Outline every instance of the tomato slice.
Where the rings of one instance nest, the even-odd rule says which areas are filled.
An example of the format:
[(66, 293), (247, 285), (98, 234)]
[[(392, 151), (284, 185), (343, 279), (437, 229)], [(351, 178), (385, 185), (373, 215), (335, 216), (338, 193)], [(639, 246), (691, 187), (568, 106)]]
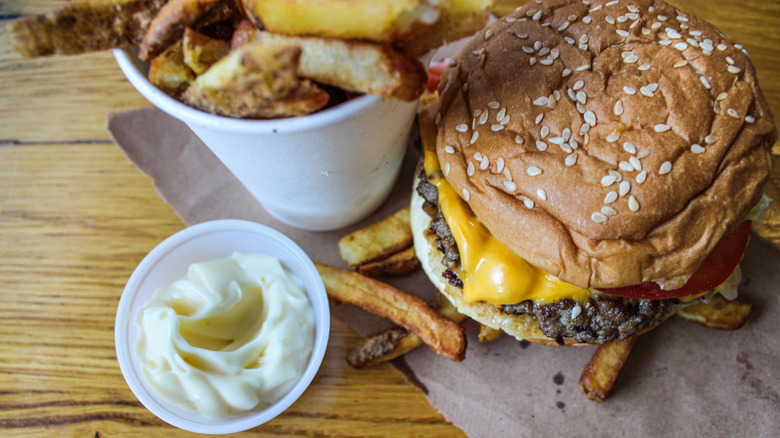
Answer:
[(600, 291), (613, 295), (630, 298), (651, 299), (662, 299), (675, 298), (696, 295), (712, 289), (726, 281), (733, 272), (743, 255), (747, 246), (750, 234), (751, 221), (744, 221), (731, 233), (721, 239), (710, 254), (690, 278), (683, 287), (673, 290), (662, 290), (655, 282), (648, 282), (637, 285), (614, 288), (599, 289)]
[(429, 92), (433, 92), (437, 90), (442, 77), (444, 72), (448, 66), (448, 62), (444, 61), (431, 62), (429, 66), (428, 73), (427, 89)]

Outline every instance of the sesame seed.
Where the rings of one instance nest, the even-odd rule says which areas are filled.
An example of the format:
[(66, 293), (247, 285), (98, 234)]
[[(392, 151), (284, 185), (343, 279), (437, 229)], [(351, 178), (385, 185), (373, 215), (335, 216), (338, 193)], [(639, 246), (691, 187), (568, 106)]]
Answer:
[(569, 146), (572, 150), (576, 150), (579, 146), (579, 143), (573, 138), (572, 137), (569, 141)]
[(489, 112), (487, 111), (483, 111), (485, 112), (482, 112), (479, 118), (479, 123), (480, 125), (484, 125), (487, 121), (489, 117)]
[(624, 86), (623, 89), (627, 94), (632, 95), (636, 94), (636, 89), (632, 87)]
[(470, 144), (474, 144), (477, 140), (479, 136), (479, 132), (477, 131), (475, 131), (472, 136), (470, 140)]
[(734, 44), (734, 46), (736, 49), (740, 49), (740, 50), (744, 47), (740, 44)]
[(554, 60), (550, 58), (546, 58), (541, 60), (538, 62), (542, 65), (549, 66), (553, 64)]
[(692, 38), (687, 38), (686, 40), (689, 45), (693, 47), (699, 47), (699, 42)]
[(656, 126), (655, 124), (654, 130), (659, 133), (665, 132), (670, 130), (672, 128), (668, 125), (664, 124), (657, 124)]
[(529, 64), (532, 66), (536, 64), (537, 62), (537, 58), (535, 57), (531, 57), (529, 60)]
[(705, 148), (702, 146), (698, 144), (693, 144), (691, 147), (691, 152), (695, 154), (700, 154), (704, 152), (705, 152)]
[(678, 68), (686, 66), (688, 63), (688, 62), (684, 60), (676, 62), (673, 66), (674, 68)]
[(629, 64), (638, 62), (638, 57), (634, 54), (632, 54), (628, 56), (624, 58), (623, 57), (623, 62)]
[(663, 46), (668, 46), (672, 44), (672, 41), (670, 40), (662, 40), (658, 42), (658, 43)]
[(651, 31), (650, 29), (646, 28), (642, 28), (641, 32), (642, 32), (643, 35), (650, 35)]
[(543, 189), (539, 188), (538, 190), (537, 188), (537, 195), (540, 200), (546, 201), (547, 199), (546, 193)]
[(445, 152), (449, 154), (454, 154), (455, 151), (453, 146), (449, 145), (446, 145), (444, 148)]
[(544, 142), (537, 140), (536, 142), (536, 146), (539, 151), (544, 151), (547, 149), (548, 145)]
[(526, 39), (528, 38), (528, 34), (515, 33), (516, 36), (520, 39)]
[(516, 189), (517, 188), (516, 183), (515, 183), (512, 181), (504, 181), (503, 183), (506, 190), (510, 192), (514, 192)]
[(668, 17), (663, 15), (659, 15), (658, 14), (657, 19), (663, 22), (667, 21), (668, 19)]
[(725, 92), (723, 92), (719, 94), (716, 99), (718, 101), (722, 101), (728, 98), (728, 94)]
[(660, 175), (664, 175), (669, 173), (671, 171), (672, 167), (672, 163), (668, 161), (665, 161), (660, 167), (658, 172)]
[(740, 118), (739, 114), (735, 109), (731, 108), (730, 107), (727, 111), (727, 114), (732, 117), (735, 118)]
[(682, 35), (675, 30), (676, 29), (666, 27), (665, 31), (666, 33), (668, 38), (673, 39), (681, 39)]
[(709, 135), (705, 137), (705, 143), (708, 144), (712, 144), (718, 141), (719, 139), (720, 138), (714, 135)]
[(636, 148), (634, 144), (630, 142), (624, 142), (623, 145), (623, 149), (627, 152), (631, 154), (635, 154), (636, 152)]
[(584, 82), (581, 80), (579, 80), (573, 85), (572, 90), (577, 91), (584, 87)]
[(649, 64), (643, 64), (638, 67), (638, 70), (643, 71), (649, 70), (651, 67), (651, 65)]
[(589, 35), (588, 37), (587, 33), (583, 33), (580, 37), (579, 39), (579, 43), (582, 44), (587, 44), (589, 40)]
[(674, 48), (680, 51), (683, 51), (687, 49), (688, 48), (688, 44), (684, 42), (678, 42), (673, 45)]
[(641, 162), (637, 157), (633, 156), (629, 158), (629, 162), (634, 170), (640, 171), (642, 170), (642, 166)]
[(614, 202), (618, 199), (618, 195), (615, 191), (611, 191), (609, 192), (608, 192), (604, 199), (604, 203), (609, 204)]
[(653, 29), (657, 29), (661, 27), (662, 25), (663, 24), (659, 22), (655, 22), (651, 27)]
[(591, 220), (597, 223), (603, 223), (607, 221), (607, 216), (600, 212), (594, 212), (591, 216)]
[(614, 25), (616, 22), (615, 18), (611, 16), (607, 16), (605, 19), (607, 22)]
[(609, 174), (615, 177), (615, 181), (617, 182), (620, 182), (623, 178), (621, 173), (617, 171), (613, 170), (609, 170), (608, 173)]
[(539, 56), (543, 56), (547, 55), (550, 51), (550, 49), (546, 47), (544, 47), (540, 49), (538, 54)]
[(619, 3), (619, 0), (613, 0), (603, 5), (606, 7), (612, 6)]
[(603, 206), (601, 209), (601, 213), (607, 216), (613, 216), (617, 214), (617, 211), (613, 208), (609, 206)]
[(680, 15), (679, 15), (675, 18), (679, 21), (684, 22), (688, 22), (689, 20), (688, 18)]
[(576, 108), (580, 114), (584, 114), (586, 111), (586, 109), (582, 103), (578, 102), (576, 102)]
[(455, 129), (459, 132), (465, 133), (468, 129), (468, 125), (464, 124), (460, 124), (456, 126)]
[(574, 45), (575, 44), (575, 40), (572, 38), (568, 36), (565, 36), (564, 39), (566, 43), (570, 45)]
[(632, 11), (632, 12), (625, 14), (625, 16), (627, 19), (636, 20), (639, 18), (639, 14), (637, 12), (639, 11)]
[(498, 121), (500, 121), (503, 119), (506, 114), (506, 107), (505, 107), (501, 109), (496, 116), (496, 120)]
[(724, 51), (728, 49), (727, 45), (723, 44), (718, 44), (717, 49), (720, 51)]
[(583, 16), (582, 22), (586, 24), (590, 24), (592, 22), (592, 18), (588, 16), (584, 17)]
[(496, 161), (496, 173), (500, 173), (503, 171), (504, 167), (504, 159), (501, 157), (499, 157)]
[(581, 91), (580, 91), (576, 93), (576, 98), (578, 102), (584, 105), (587, 101), (587, 96), (585, 92)]
[(639, 184), (640, 184), (644, 183), (647, 177), (647, 172), (643, 170), (643, 171), (636, 175), (635, 181)]
[(463, 196), (464, 200), (468, 202), (470, 198), (470, 192), (466, 189), (464, 188), (462, 191)]
[(587, 111), (583, 114), (583, 118), (586, 123), (591, 126), (595, 126), (597, 122), (595, 113), (592, 111)]
[(727, 71), (733, 74), (738, 74), (741, 70), (740, 68), (733, 65), (730, 65), (727, 69)]
[(606, 137), (606, 141), (610, 143), (613, 143), (620, 139), (620, 133), (618, 132), (612, 132)]
[(640, 88), (640, 94), (641, 94), (648, 97), (653, 97), (654, 95), (653, 91), (652, 91), (647, 87), (645, 86)]
[(542, 120), (544, 116), (544, 113), (540, 113), (536, 118), (535, 120), (535, 124), (539, 124)]
[(540, 134), (542, 138), (544, 138), (549, 134), (550, 130), (550, 129), (548, 126), (544, 125), (540, 130)]
[(640, 206), (636, 198), (633, 195), (629, 197), (628, 204), (630, 210), (634, 212), (638, 211), (640, 207)]
[(439, 124), (442, 118), (442, 116), (440, 112), (437, 112), (436, 116), (435, 117), (435, 124)]
[(565, 68), (562, 72), (562, 77), (565, 77), (569, 76), (572, 72), (572, 70), (568, 68)]
[(583, 64), (575, 69), (577, 72), (586, 70), (590, 68), (590, 64)]
[(705, 76), (701, 76), (699, 77), (702, 83), (705, 87), (707, 90), (711, 89), (711, 85), (708, 80)]
[(631, 185), (629, 181), (625, 181), (620, 182), (619, 187), (619, 194), (620, 196), (624, 196), (630, 191), (631, 187)]
[(646, 86), (646, 89), (650, 91), (651, 92), (656, 92), (659, 86), (657, 83), (651, 83)]
[(601, 9), (603, 5), (597, 5), (589, 10), (589, 14), (590, 13), (597, 11)]
[(632, 165), (627, 161), (620, 161), (618, 164), (618, 166), (621, 170), (629, 172), (631, 172), (634, 170)]
[(626, 38), (631, 34), (629, 32), (621, 29), (616, 30), (616, 32), (619, 36)]
[(576, 95), (573, 89), (569, 88), (567, 90), (567, 94), (572, 101), (576, 101)]
[(526, 208), (531, 209), (533, 209), (535, 205), (533, 200), (529, 199), (530, 198), (525, 198), (523, 201), (524, 204)]
[(636, 13), (635, 14), (639, 12), (639, 8), (637, 6), (633, 5), (627, 5), (627, 9), (632, 13)]
[(492, 29), (488, 29), (485, 33), (485, 38), (486, 40), (490, 39), (493, 35), (493, 31)]
[(502, 125), (506, 125), (508, 124), (510, 120), (510, 116), (509, 115), (505, 115), (501, 120), (500, 122)]
[(501, 130), (504, 129), (505, 126), (500, 124), (495, 124), (491, 125), (491, 131), (496, 132)]
[(617, 116), (619, 116), (623, 114), (624, 110), (622, 102), (619, 99), (615, 104), (613, 110), (614, 114)]
[(473, 158), (478, 161), (481, 161), (483, 157), (483, 155), (479, 152), (477, 152), (473, 154)]
[(548, 104), (549, 98), (545, 96), (542, 96), (538, 98), (532, 103), (537, 106), (547, 106)]
[(523, 138), (519, 135), (517, 135), (514, 140), (516, 144), (523, 144), (524, 142)]
[(527, 168), (527, 174), (530, 176), (537, 176), (542, 174), (543, 173), (541, 169), (535, 166), (531, 166)]
[(469, 176), (473, 176), (475, 172), (475, 167), (473, 163), (471, 162), (469, 162), (467, 168), (467, 175)]
[(561, 32), (567, 29), (571, 23), (569, 21), (565, 21), (561, 26), (559, 26), (557, 30), (560, 32)]
[(448, 176), (450, 172), (451, 167), (449, 162), (448, 161), (445, 165), (444, 173), (446, 177), (447, 176)]
[(553, 137), (548, 140), (551, 143), (558, 145), (560, 145), (564, 143), (564, 141), (563, 137)]
[(532, 20), (537, 21), (541, 18), (543, 10), (539, 10), (533, 15)]
[(637, 154), (637, 158), (642, 159), (646, 157), (650, 154), (650, 149), (648, 148), (642, 148)]
[(576, 153), (572, 153), (565, 158), (564, 162), (566, 166), (567, 167), (571, 167), (575, 165), (577, 161), (577, 155)]
[(600, 182), (602, 186), (607, 187), (611, 185), (616, 182), (617, 179), (615, 175), (611, 174), (610, 174), (603, 177)]
[(512, 23), (517, 21), (516, 17), (508, 16), (505, 18), (506, 22)]
[(589, 131), (591, 127), (592, 126), (587, 123), (583, 123), (580, 128), (580, 135), (582, 135), (588, 132), (590, 132)]
[(749, 115), (745, 117), (745, 122), (753, 124), (756, 120), (756, 118), (750, 115)]
[(487, 106), (492, 109), (496, 109), (500, 108), (501, 105), (500, 102), (496, 101), (490, 101), (492, 102), (488, 102)]

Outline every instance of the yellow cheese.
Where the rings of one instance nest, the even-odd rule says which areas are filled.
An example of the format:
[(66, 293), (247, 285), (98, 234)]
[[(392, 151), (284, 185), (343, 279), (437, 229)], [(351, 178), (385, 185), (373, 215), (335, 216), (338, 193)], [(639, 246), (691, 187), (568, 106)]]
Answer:
[(562, 281), (532, 265), (496, 239), (476, 217), (466, 202), (461, 199), (443, 176), (436, 153), (432, 148), (435, 141), (435, 133), (429, 127), (421, 126), (424, 148), (424, 166), (430, 182), (439, 189), (439, 204), (451, 230), (459, 250), (461, 261), (461, 268), (456, 272), (464, 285), (464, 299), (469, 302), (483, 300), (496, 305), (513, 304), (528, 300), (541, 304), (546, 304), (568, 298), (584, 303), (591, 292)]

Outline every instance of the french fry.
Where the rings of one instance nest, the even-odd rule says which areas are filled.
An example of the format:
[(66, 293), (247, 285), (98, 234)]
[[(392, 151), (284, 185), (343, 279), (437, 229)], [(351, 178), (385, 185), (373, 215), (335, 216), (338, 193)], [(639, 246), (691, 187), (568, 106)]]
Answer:
[(148, 76), (150, 82), (165, 92), (171, 95), (177, 95), (185, 90), (195, 78), (195, 74), (185, 63), (182, 47), (182, 42), (180, 41), (166, 49), (163, 53), (151, 60)]
[(493, 341), (502, 335), (503, 331), (499, 329), (495, 329), (488, 326), (482, 325), (484, 324), (479, 324), (479, 331), (478, 338), (480, 343), (489, 342)]
[(625, 342), (621, 341), (616, 341), (606, 344), (600, 345), (597, 349), (588, 365), (584, 369), (579, 382), (582, 391), (589, 399), (599, 402), (606, 400), (612, 389), (620, 371), (628, 357), (631, 350), (639, 335), (635, 335)]
[(358, 306), (381, 317), (389, 319), (406, 329), (413, 332), (436, 352), (454, 361), (462, 361), (465, 354), (466, 340), (463, 328), (430, 307), (421, 300), (379, 281), (358, 274), (315, 262), (329, 296), (334, 299)]
[(215, 63), (227, 55), (230, 49), (230, 45), (228, 42), (211, 38), (197, 32), (191, 28), (186, 28), (182, 39), (183, 57), (183, 61), (191, 70), (197, 74), (202, 74)]
[(753, 310), (752, 305), (736, 300), (729, 301), (719, 294), (714, 294), (711, 298), (708, 303), (701, 302), (693, 305), (682, 308), (676, 312), (677, 315), (691, 321), (713, 328), (728, 330), (733, 330), (741, 328), (749, 319)]
[(303, 2), (299, 0), (243, 0), (244, 9), (258, 27), (262, 26), (271, 32), (290, 35), (310, 35), (319, 37), (362, 40), (387, 43), (399, 39), (412, 39), (418, 28), (429, 26), (439, 18), (441, 7), (449, 2), (431, 2), (427, 0), (324, 0)]
[(167, 0), (115, 0), (96, 2), (82, 0), (67, 4), (42, 14), (22, 18), (12, 21), (8, 27), (9, 37), (14, 48), (21, 56), (30, 57), (53, 55), (71, 55), (104, 50), (129, 47), (139, 43), (146, 32), (149, 24)]
[(446, 43), (451, 42), (470, 36), (487, 25), (490, 12), (489, 8), (493, 0), (451, 0), (448, 8), (442, 8), (439, 20), (433, 25), (421, 30), (414, 38), (401, 41), (398, 44), (403, 52), (415, 58), (420, 57)]
[[(365, 42), (309, 37), (299, 37), (283, 35), (262, 31), (258, 31), (253, 34), (255, 39), (269, 45), (290, 45), (300, 47), (302, 51), (299, 69), (300, 76), (325, 84), (336, 86), (349, 91), (396, 98), (401, 100), (410, 101), (416, 100), (423, 93), (427, 79), (426, 69), (418, 60), (396, 51), (388, 45), (379, 45)], [(245, 24), (245, 32), (252, 33)]]
[(408, 206), (380, 221), (358, 230), (352, 232), (341, 238), (338, 243), (339, 250), (341, 257), (351, 269), (356, 269), (360, 266), (369, 262), (382, 259), (402, 250), (412, 246), (413, 238), (410, 223), (410, 208)]
[(359, 265), (356, 269), (360, 274), (370, 277), (376, 277), (384, 275), (400, 276), (408, 274), (419, 268), (420, 264), (415, 251), (414, 247), (410, 247), (391, 255), (386, 258)]
[[(424, 344), (421, 338), (414, 333), (402, 327), (396, 326), (364, 338), (361, 343), (347, 353), (347, 363), (354, 368), (364, 368), (376, 365), (396, 358)], [(465, 315), (459, 313), (451, 303), (441, 295), (437, 295), (433, 305), (437, 311), (455, 323), (459, 323), (465, 319)]]
[(293, 47), (269, 47), (259, 43), (253, 43), (244, 46), (230, 53), (193, 81), (181, 98), (185, 103), (208, 112), (234, 117), (263, 118), (295, 116), (310, 113), (326, 104), (329, 95), (308, 81), (299, 79), (297, 75), (297, 66), (300, 55), (300, 49)]
[(185, 29), (193, 24), (211, 8), (221, 0), (169, 0), (152, 21), (139, 46), (138, 58), (145, 61), (152, 59), (181, 38)]

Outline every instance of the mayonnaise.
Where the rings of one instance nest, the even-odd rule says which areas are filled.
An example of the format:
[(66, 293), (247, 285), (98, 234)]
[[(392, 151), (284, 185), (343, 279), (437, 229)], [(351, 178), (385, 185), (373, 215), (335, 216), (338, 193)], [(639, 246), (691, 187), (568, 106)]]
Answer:
[(289, 392), (304, 372), (310, 358), (315, 339), (315, 320), (312, 306), (300, 281), (275, 258), (258, 254), (235, 253), (230, 257), (191, 265), (185, 278), (155, 292), (150, 302), (137, 313), (139, 335), (135, 351), (142, 365), (145, 379), (152, 388), (170, 402), (198, 412), (209, 418), (223, 418), (234, 414), (267, 407)]

